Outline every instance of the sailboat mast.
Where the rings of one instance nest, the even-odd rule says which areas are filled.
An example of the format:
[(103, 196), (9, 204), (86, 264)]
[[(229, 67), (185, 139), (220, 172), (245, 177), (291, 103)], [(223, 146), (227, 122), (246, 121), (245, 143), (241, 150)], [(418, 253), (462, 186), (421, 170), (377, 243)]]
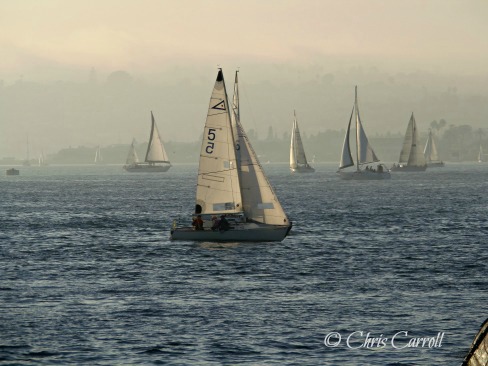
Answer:
[[(236, 70), (235, 77), (234, 93), (236, 94), (237, 98), (237, 107), (234, 113), (234, 105), (232, 109), (236, 123), (236, 125), (232, 124), (233, 119), (231, 113), (231, 108), (226, 108), (226, 112), (228, 116), (230, 123), (230, 135), (232, 138), (232, 144), (228, 144), (228, 149), (234, 149), (234, 154), (236, 161), (237, 176), (239, 191), (239, 202), (243, 202), (241, 189), (240, 188), (242, 184), (241, 182), (240, 165), (240, 158), (238, 158), (238, 154), (236, 152), (237, 125), (240, 121), (240, 113), (238, 99), (239, 95), (238, 90), (238, 70)], [(222, 76), (222, 80), (224, 88), (225, 98), (225, 102), (228, 107), (228, 99), (227, 90), (225, 84), (225, 80), (223, 77), (222, 69), (220, 67), (219, 69)], [(233, 99), (233, 105), (234, 101)]]
[(360, 135), (359, 137), (360, 132), (359, 125), (359, 114), (358, 105), (357, 90), (357, 86), (355, 86), (355, 107), (356, 129), (356, 161), (357, 171), (359, 171), (360, 170), (359, 165), (359, 143)]

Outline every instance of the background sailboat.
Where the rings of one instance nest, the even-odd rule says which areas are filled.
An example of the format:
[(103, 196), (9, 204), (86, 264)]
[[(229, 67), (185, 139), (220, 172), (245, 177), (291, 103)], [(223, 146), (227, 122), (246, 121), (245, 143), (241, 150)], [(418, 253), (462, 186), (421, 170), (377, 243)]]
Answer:
[(482, 163), (483, 161), (483, 152), (482, 147), (480, 142), (479, 150), (478, 159), (478, 163)]
[[(351, 114), (344, 141), (338, 173), (342, 179), (351, 180), (375, 180), (390, 179), (391, 177), (389, 171), (382, 164), (378, 164), (376, 168), (369, 168), (368, 165), (365, 169), (361, 169), (362, 166), (380, 161), (376, 155), (371, 145), (368, 140), (362, 124), (358, 108), (357, 87), (356, 85), (355, 92), (355, 102)], [(356, 162), (355, 164), (351, 153), (350, 142), (350, 132), (353, 115), (355, 116), (356, 124)], [(356, 165), (356, 171), (344, 171), (344, 169), (351, 167)]]
[(151, 112), (151, 129), (149, 141), (144, 162), (139, 162), (135, 149), (134, 140), (132, 143), (124, 169), (129, 172), (165, 172), (170, 169), (171, 165), (161, 139), (152, 111)]
[(292, 227), (262, 168), (240, 121), (238, 78), (236, 73), (232, 111), (230, 109), (222, 69), (219, 70), (210, 100), (201, 149), (197, 182), (195, 214), (200, 215), (207, 224), (213, 216), (223, 216), (231, 223), (230, 230), (214, 231), (205, 223), (204, 230), (195, 230), (191, 227), (177, 227), (175, 223), (171, 232), (171, 240), (225, 241), (282, 241)]
[(45, 155), (43, 151), (41, 151), (41, 152), (38, 159), (38, 164), (40, 167), (43, 166), (47, 166), (49, 165)]
[(425, 171), (427, 168), (427, 166), (425, 158), (418, 143), (418, 133), (415, 119), (413, 112), (408, 124), (404, 139), (403, 146), (401, 151), (398, 165), (394, 165), (391, 170), (393, 171), (406, 172), (412, 172)]
[(290, 148), (290, 170), (293, 172), (306, 173), (315, 172), (315, 169), (308, 164), (303, 145), (298, 125), (296, 116), (296, 112), (294, 110), (294, 120), (292, 130)]
[(101, 151), (100, 145), (98, 145), (95, 154), (94, 163), (100, 165), (100, 164), (104, 164), (103, 157)]
[(442, 167), (445, 165), (443, 161), (440, 160), (438, 154), (437, 149), (432, 131), (433, 130), (429, 130), (429, 133), (427, 141), (424, 150), (424, 156), (428, 167)]

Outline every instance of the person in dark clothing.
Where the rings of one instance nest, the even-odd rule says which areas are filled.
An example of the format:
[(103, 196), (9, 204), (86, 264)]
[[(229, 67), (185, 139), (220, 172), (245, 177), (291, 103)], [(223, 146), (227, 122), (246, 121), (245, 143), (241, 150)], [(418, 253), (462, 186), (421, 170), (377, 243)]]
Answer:
[(201, 217), (201, 215), (199, 215), (193, 220), (192, 225), (193, 226), (195, 230), (204, 230), (203, 225), (203, 221)]
[(225, 231), (229, 230), (230, 226), (229, 222), (226, 219), (224, 215), (221, 215), (220, 220), (218, 225), (219, 231)]

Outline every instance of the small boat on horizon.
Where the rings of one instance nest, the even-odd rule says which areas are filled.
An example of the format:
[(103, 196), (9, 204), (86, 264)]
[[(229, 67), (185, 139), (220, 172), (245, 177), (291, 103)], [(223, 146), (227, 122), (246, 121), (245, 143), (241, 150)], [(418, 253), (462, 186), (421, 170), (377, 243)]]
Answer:
[[(368, 166), (368, 164), (380, 162), (367, 138), (366, 134), (362, 125), (358, 107), (357, 86), (355, 88), (355, 100), (348, 125), (343, 145), (341, 158), (338, 173), (343, 180), (379, 180), (390, 179), (391, 177), (389, 170), (382, 164), (378, 164), (376, 168)], [(355, 141), (356, 149), (356, 164), (352, 157), (350, 145), (350, 132), (353, 115), (355, 116), (356, 124), (356, 137)], [(356, 171), (344, 171), (345, 168), (356, 166)], [(360, 168), (366, 164), (366, 168), (362, 169)]]
[(6, 170), (6, 175), (9, 176), (15, 176), (20, 174), (20, 171), (19, 170), (14, 168), (11, 168)]
[(312, 173), (316, 170), (308, 164), (303, 145), (300, 133), (296, 116), (296, 112), (294, 110), (294, 120), (292, 130), (290, 148), (290, 168), (291, 172), (304, 173)]

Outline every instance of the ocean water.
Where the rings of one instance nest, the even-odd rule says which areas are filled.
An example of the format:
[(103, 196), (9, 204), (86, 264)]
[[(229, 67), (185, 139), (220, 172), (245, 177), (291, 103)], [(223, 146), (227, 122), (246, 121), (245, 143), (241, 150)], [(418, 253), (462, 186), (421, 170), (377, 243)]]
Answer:
[(486, 271), (488, 260), (488, 164), (454, 164), (420, 173), (394, 173), (390, 181), (344, 182), (335, 175), (336, 164), (316, 164), (316, 174), (291, 175), (286, 164), (263, 165), (294, 227), (282, 243), (223, 243), (170, 242), (169, 231), (173, 219), (189, 222), (193, 208), (197, 165), (176, 165), (163, 174), (129, 174), (119, 166), (77, 166), (22, 167), (20, 177), (0, 176), (0, 365), (428, 365), (460, 365), (481, 323), (488, 317), (488, 282)]

